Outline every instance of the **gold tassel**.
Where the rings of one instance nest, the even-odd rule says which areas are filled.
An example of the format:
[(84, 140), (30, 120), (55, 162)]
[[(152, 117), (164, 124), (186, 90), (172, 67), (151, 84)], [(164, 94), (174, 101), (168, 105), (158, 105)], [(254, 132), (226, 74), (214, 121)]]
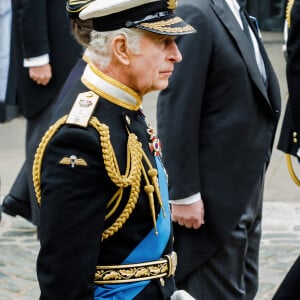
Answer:
[(153, 185), (149, 184), (144, 187), (145, 192), (147, 193), (149, 202), (151, 213), (152, 216), (155, 229), (155, 234), (158, 235), (158, 233), (156, 223), (156, 216), (154, 202), (154, 197), (153, 195), (154, 189)]
[(154, 168), (148, 170), (148, 174), (151, 178), (152, 183), (154, 187), (155, 191), (157, 195), (158, 201), (162, 209), (163, 214), (164, 218), (166, 218), (166, 214), (164, 208), (161, 196), (158, 184), (158, 177), (157, 179), (158, 171)]

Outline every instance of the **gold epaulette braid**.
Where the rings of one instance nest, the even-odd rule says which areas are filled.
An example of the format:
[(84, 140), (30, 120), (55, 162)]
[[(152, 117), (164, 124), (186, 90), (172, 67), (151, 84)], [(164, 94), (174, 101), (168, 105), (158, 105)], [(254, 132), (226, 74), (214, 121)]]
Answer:
[(286, 8), (286, 19), (288, 27), (289, 29), (291, 25), (291, 12), (294, 2), (294, 0), (288, 0)]
[[(148, 195), (149, 202), (155, 228), (156, 228), (156, 219), (154, 207), (154, 199), (153, 194), (155, 191), (160, 205), (163, 209), (160, 193), (157, 184), (157, 170), (152, 167), (143, 150), (142, 145), (138, 140), (135, 134), (131, 133), (128, 134), (127, 149), (127, 162), (124, 176), (120, 172), (116, 156), (110, 140), (109, 127), (99, 121), (96, 117), (92, 117), (89, 121), (89, 125), (96, 129), (99, 134), (102, 150), (102, 154), (106, 171), (112, 182), (119, 188), (108, 203), (107, 207), (109, 210), (105, 217), (105, 221), (115, 212), (123, 196), (123, 189), (130, 186), (130, 192), (128, 201), (123, 210), (116, 220), (109, 228), (105, 229), (102, 235), (102, 240), (111, 236), (119, 230), (126, 222), (131, 214), (137, 203), (140, 191), (141, 177), (143, 173), (146, 183), (145, 191)], [(33, 166), (33, 179), (34, 187), (38, 203), (41, 205), (41, 196), (40, 177), (42, 161), (47, 144), (58, 130), (67, 121), (67, 115), (60, 119), (53, 125), (49, 129), (45, 134), (37, 150)], [(142, 160), (144, 159), (149, 169), (147, 174)], [(151, 184), (147, 176), (151, 178)]]
[[(136, 205), (140, 191), (141, 173), (141, 164), (143, 153), (142, 145), (137, 139), (136, 134), (129, 133), (127, 145), (127, 164), (125, 174), (121, 175), (115, 154), (112, 146), (110, 140), (109, 128), (104, 124), (100, 123), (96, 117), (92, 117), (89, 124), (94, 127), (99, 132), (102, 150), (103, 159), (107, 173), (113, 183), (119, 187), (119, 191), (116, 191), (119, 195), (118, 199), (121, 200), (123, 188), (131, 186), (129, 199), (123, 211), (112, 225), (103, 232), (102, 239), (105, 239), (117, 232), (125, 223), (129, 217)], [(110, 216), (117, 207), (116, 204), (109, 214)], [(116, 194), (112, 197), (116, 199)], [(106, 219), (109, 218), (107, 214)]]
[(141, 144), (137, 139), (136, 135), (132, 133), (129, 133), (127, 148), (127, 165), (125, 175), (121, 175), (120, 172), (115, 154), (115, 153), (111, 144), (110, 139), (109, 127), (107, 125), (100, 123), (96, 117), (91, 117), (90, 123), (98, 132), (100, 134), (100, 138), (103, 156), (104, 161), (107, 172), (113, 183), (119, 187), (126, 187), (132, 185), (135, 180), (139, 172), (141, 172), (139, 164), (140, 164), (142, 158), (143, 152)]

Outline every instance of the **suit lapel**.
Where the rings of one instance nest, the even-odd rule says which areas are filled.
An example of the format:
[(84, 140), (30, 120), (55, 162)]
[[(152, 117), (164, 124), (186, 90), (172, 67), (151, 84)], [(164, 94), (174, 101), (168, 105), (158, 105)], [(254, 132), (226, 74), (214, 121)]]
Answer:
[[(256, 62), (254, 51), (249, 47), (249, 42), (246, 37), (240, 26), (234, 17), (232, 17), (232, 13), (230, 9), (223, 0), (212, 0), (211, 3), (212, 8), (215, 12), (221, 21), (235, 40), (238, 48), (244, 61), (247, 66), (249, 73), (254, 82), (258, 88), (267, 100), (268, 101), (267, 91), (257, 65), (257, 64), (252, 62)], [(258, 39), (257, 33), (255, 28), (255, 34)], [(260, 41), (257, 42), (260, 44)]]

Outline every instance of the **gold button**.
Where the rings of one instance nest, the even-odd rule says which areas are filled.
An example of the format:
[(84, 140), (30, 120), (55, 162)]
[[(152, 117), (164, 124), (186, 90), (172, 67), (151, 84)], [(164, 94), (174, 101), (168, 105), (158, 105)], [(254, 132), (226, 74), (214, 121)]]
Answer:
[(299, 142), (298, 141), (297, 138), (294, 138), (293, 141), (295, 143)]
[(297, 137), (297, 132), (293, 132), (293, 137)]

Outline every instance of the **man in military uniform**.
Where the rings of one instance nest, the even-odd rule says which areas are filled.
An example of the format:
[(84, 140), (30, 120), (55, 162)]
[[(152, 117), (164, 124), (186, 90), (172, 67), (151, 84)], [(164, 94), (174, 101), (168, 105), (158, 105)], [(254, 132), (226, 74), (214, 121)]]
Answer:
[[(286, 17), (287, 30), (286, 55), (287, 62), (286, 69), (286, 74), (289, 96), (282, 127), (278, 147), (278, 149), (286, 153), (289, 170), (292, 177), (296, 184), (300, 185), (300, 181), (297, 177), (291, 162), (291, 156), (296, 157), (299, 162), (300, 160), (300, 90), (299, 86), (300, 80), (300, 9), (300, 0), (290, 0), (287, 2)], [(275, 300), (293, 300), (300, 299), (299, 281), (300, 277), (300, 256), (299, 256), (289, 270), (272, 299)]]
[(176, 1), (166, 0), (108, 1), (77, 1), (69, 0), (67, 6), (76, 39), (88, 49), (85, 53), (87, 64), (81, 77), (76, 76), (65, 96), (56, 121), (45, 134), (37, 150), (33, 167), (33, 179), (40, 210), (40, 241), (41, 247), (37, 261), (37, 274), (41, 292), (41, 299), (73, 299), (170, 299), (175, 289), (173, 276), (176, 264), (176, 256), (172, 249), (173, 238), (168, 201), (166, 174), (160, 160), (159, 141), (140, 110), (143, 96), (150, 91), (166, 88), (176, 62), (182, 58), (175, 43), (174, 36), (196, 32), (194, 28), (187, 24), (175, 14)]
[(300, 90), (299, 86), (300, 78), (300, 70), (299, 72), (300, 64), (300, 35), (299, 31), (300, 21), (300, 0), (290, 0), (287, 4), (286, 16), (287, 32), (286, 55), (287, 62), (286, 67), (286, 75), (289, 95), (278, 145), (278, 149), (287, 154), (289, 169), (293, 179), (300, 186), (300, 181), (296, 176), (292, 168), (290, 154), (300, 160)]

